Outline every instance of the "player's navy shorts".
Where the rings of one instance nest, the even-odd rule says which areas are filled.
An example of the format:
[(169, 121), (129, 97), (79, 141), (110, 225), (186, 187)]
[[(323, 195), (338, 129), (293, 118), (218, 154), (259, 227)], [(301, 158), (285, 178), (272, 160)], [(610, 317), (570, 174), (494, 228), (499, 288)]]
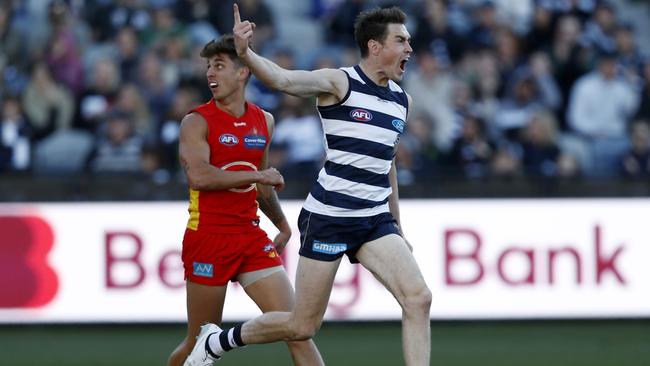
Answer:
[(318, 214), (302, 209), (298, 219), (298, 225), (301, 243), (299, 254), (305, 257), (322, 261), (333, 261), (347, 254), (351, 263), (359, 263), (355, 255), (363, 244), (390, 234), (400, 235), (396, 222), (391, 213), (385, 213), (368, 217), (335, 217)]

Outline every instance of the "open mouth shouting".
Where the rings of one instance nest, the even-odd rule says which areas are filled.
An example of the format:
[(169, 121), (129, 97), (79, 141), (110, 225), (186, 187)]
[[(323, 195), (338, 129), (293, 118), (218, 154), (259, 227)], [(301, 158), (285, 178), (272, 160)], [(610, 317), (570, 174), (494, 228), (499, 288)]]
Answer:
[(406, 66), (409, 60), (409, 57), (405, 57), (407, 58), (402, 59), (399, 64), (399, 68), (401, 72), (405, 72)]

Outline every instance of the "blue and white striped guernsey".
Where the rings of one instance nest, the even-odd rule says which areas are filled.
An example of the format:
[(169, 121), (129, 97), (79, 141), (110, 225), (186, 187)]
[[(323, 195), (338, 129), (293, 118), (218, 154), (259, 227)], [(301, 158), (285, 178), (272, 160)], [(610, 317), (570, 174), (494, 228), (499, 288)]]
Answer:
[(390, 80), (387, 87), (378, 86), (364, 74), (360, 66), (341, 68), (348, 75), (349, 87), (348, 92), (341, 102), (331, 106), (318, 107), (326, 141), (326, 161), (319, 174), (318, 178), (304, 204), (304, 209), (317, 214), (338, 217), (366, 217), (389, 212), (388, 198), (392, 192), (388, 176), (400, 134), (404, 131), (408, 107), (407, 94), (395, 83)]

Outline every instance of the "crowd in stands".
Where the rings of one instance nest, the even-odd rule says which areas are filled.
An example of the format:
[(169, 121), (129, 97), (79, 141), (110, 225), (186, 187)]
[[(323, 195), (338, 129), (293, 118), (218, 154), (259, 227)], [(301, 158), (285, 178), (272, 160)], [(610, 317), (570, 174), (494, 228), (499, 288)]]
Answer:
[[(424, 0), (420, 1), (312, 0), (309, 11), (299, 15), (317, 27), (319, 37), (304, 36), (304, 42), (285, 41), (278, 30), (280, 22), (292, 22), (296, 16), (282, 13), (268, 0), (239, 0), (242, 17), (256, 22), (254, 48), (286, 68), (342, 67), (359, 62), (352, 31), (355, 17), (362, 9), (378, 6), (400, 5), (407, 13), (414, 52), (402, 85), (415, 100), (397, 157), (400, 182), (409, 184), (441, 175), (478, 179), (493, 177), (574, 178), (650, 177), (650, 59), (643, 56), (636, 42), (635, 26), (620, 17), (612, 3), (596, 0)], [(205, 81), (206, 62), (198, 54), (206, 42), (232, 29), (232, 1), (198, 0), (76, 0), (28, 1), (0, 0), (0, 175), (139, 174), (160, 182), (183, 178), (176, 154), (180, 121), (190, 109), (212, 97)], [(273, 113), (277, 123), (270, 162), (291, 179), (313, 179), (323, 161), (322, 133), (314, 101), (278, 94), (252, 78), (247, 90), (247, 98)]]

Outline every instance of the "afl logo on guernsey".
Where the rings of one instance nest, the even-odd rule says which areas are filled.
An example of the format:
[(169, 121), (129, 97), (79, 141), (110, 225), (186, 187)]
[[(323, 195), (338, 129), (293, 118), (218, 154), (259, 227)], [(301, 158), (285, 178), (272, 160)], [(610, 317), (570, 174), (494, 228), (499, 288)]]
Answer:
[(239, 141), (237, 137), (235, 135), (229, 134), (222, 134), (219, 138), (219, 142), (224, 145), (228, 146), (232, 146), (237, 145)]
[(357, 121), (366, 122), (372, 120), (373, 116), (372, 115), (369, 111), (362, 109), (355, 109), (350, 112), (350, 117), (355, 120)]
[(404, 121), (398, 119), (394, 119), (393, 121), (392, 119), (392, 125), (401, 133), (403, 133), (405, 123), (404, 122)]

